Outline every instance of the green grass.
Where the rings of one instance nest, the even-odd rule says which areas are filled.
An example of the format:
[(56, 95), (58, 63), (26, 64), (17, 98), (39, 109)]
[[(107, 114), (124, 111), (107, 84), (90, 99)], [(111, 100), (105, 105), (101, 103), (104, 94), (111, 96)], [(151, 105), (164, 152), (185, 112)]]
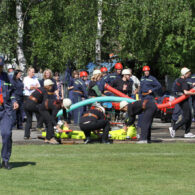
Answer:
[(157, 195), (166, 194), (195, 194), (195, 144), (183, 143), (175, 143), (173, 144), (151, 144), (147, 145), (125, 144), (121, 144), (103, 145), (99, 144), (85, 145), (61, 145), (57, 146), (45, 145), (14, 145), (11, 161), (15, 168), (9, 171), (0, 168), (0, 194), (37, 194), (111, 194), (153, 194)]

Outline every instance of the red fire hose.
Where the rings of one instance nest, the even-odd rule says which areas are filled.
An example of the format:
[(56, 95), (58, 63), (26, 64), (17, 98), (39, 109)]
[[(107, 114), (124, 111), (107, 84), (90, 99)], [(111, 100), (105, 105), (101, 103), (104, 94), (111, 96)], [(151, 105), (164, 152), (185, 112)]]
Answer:
[[(157, 107), (160, 109), (172, 106), (179, 103), (184, 100), (188, 98), (190, 96), (188, 95), (183, 95), (170, 102), (163, 104), (157, 104)], [(107, 84), (105, 84), (105, 89), (108, 90), (116, 95), (121, 97), (130, 98), (130, 97), (124, 94), (116, 89), (115, 89)], [(195, 89), (191, 89), (190, 92), (195, 92)]]

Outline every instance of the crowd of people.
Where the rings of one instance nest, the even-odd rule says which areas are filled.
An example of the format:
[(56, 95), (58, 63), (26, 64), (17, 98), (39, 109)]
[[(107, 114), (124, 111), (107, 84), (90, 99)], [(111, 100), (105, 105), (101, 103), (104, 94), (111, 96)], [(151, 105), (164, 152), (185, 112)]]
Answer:
[[(54, 127), (58, 125), (56, 115), (61, 108), (63, 111), (63, 116), (66, 126), (71, 123), (78, 125), (85, 134), (86, 138), (85, 143), (91, 143), (90, 135), (92, 131), (103, 129), (102, 143), (110, 143), (108, 137), (110, 129), (110, 122), (105, 115), (105, 108), (99, 103), (94, 104), (92, 108), (82, 106), (68, 113), (66, 111), (71, 105), (86, 99), (103, 96), (114, 96), (114, 94), (103, 87), (107, 84), (129, 96), (139, 101), (130, 104), (125, 101), (120, 102), (120, 112), (126, 112), (126, 117), (124, 129), (126, 130), (128, 126), (135, 123), (136, 114), (138, 117), (137, 127), (141, 129), (141, 135), (139, 143), (149, 143), (151, 140), (151, 126), (157, 107), (154, 99), (162, 87), (160, 83), (155, 77), (150, 74), (150, 66), (143, 66), (143, 75), (140, 80), (136, 76), (132, 74), (132, 69), (123, 67), (122, 63), (116, 63), (113, 72), (108, 72), (108, 68), (104, 67), (98, 68), (93, 71), (92, 75), (88, 75), (88, 71), (82, 71), (74, 70), (68, 82), (67, 93), (64, 92), (64, 86), (60, 80), (59, 73), (53, 74), (51, 70), (47, 69), (35, 77), (35, 69), (31, 66), (27, 71), (27, 76), (22, 78), (23, 71), (19, 70), (14, 70), (13, 66), (9, 65), (7, 73), (3, 71), (4, 62), (4, 58), (0, 56), (0, 92), (0, 120), (1, 134), (3, 139), (2, 156), (3, 161), (2, 166), (9, 169), (8, 163), (11, 153), (11, 131), (14, 124), (19, 129), (24, 129), (24, 139), (27, 140), (31, 139), (30, 134), (32, 126), (32, 121), (33, 113), (35, 113), (37, 120), (37, 130), (41, 130), (46, 129), (46, 134), (45, 143), (58, 144), (54, 136)], [(175, 137), (175, 133), (181, 126), (185, 126), (185, 132), (184, 137), (195, 137), (190, 131), (192, 116), (191, 109), (188, 98), (177, 105), (176, 110), (173, 115), (175, 119), (173, 125), (169, 130), (171, 137)], [(195, 93), (189, 90), (195, 86), (195, 78), (187, 67), (181, 68), (181, 77), (174, 82), (174, 92), (176, 97), (183, 95), (195, 95)], [(178, 120), (178, 112), (182, 115), (182, 120)], [(191, 98), (192, 105), (195, 106), (195, 99)], [(25, 127), (23, 127), (24, 120), (26, 120)]]

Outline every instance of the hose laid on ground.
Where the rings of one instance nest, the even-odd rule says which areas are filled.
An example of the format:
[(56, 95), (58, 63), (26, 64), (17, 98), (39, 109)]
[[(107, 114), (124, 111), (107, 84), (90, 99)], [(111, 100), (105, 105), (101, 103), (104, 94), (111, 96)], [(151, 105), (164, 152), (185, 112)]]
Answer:
[[(84, 100), (72, 105), (69, 110), (66, 111), (69, 112), (78, 108), (82, 106), (89, 105), (87, 104), (92, 104), (96, 102), (116, 102), (127, 101), (129, 103), (135, 102), (136, 100), (128, 98), (121, 97), (111, 96), (106, 96), (102, 97), (92, 98)], [(63, 115), (63, 111), (62, 109), (57, 113), (57, 117), (58, 117), (62, 115)]]
[[(181, 102), (189, 97), (189, 95), (183, 95), (177, 98), (172, 101), (168, 102), (164, 104), (157, 104), (157, 107), (160, 109), (172, 106)], [(116, 89), (115, 89), (107, 84), (106, 83), (104, 88), (109, 91), (113, 93), (118, 96), (128, 98), (126, 97), (131, 98), (129, 97), (123, 93), (119, 91)], [(191, 92), (195, 92), (195, 89), (194, 88), (189, 91)]]

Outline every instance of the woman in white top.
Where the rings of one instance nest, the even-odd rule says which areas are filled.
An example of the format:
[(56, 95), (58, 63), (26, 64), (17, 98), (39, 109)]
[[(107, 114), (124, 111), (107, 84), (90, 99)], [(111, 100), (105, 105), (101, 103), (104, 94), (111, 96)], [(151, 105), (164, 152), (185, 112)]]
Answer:
[(40, 87), (40, 84), (38, 80), (35, 76), (35, 72), (34, 68), (30, 67), (27, 72), (27, 76), (25, 77), (23, 81), (24, 85), (24, 98), (25, 96), (24, 100), (30, 96), (34, 90)]

